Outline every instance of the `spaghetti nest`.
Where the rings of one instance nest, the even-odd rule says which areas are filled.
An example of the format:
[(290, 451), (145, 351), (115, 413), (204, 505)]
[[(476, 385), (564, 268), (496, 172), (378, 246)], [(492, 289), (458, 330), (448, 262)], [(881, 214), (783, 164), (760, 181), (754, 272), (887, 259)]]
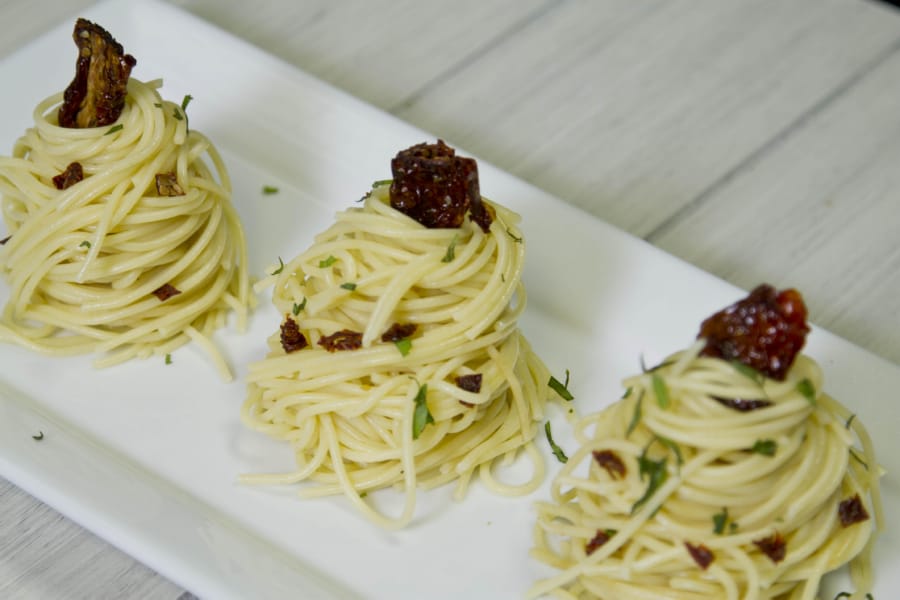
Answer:
[[(533, 586), (530, 597), (548, 594), (560, 598), (642, 599), (646, 598), (701, 599), (814, 599), (823, 575), (849, 562), (860, 600), (871, 585), (869, 558), (874, 528), (869, 513), (882, 523), (877, 467), (868, 434), (843, 406), (821, 391), (822, 378), (817, 364), (800, 355), (783, 382), (774, 381), (721, 359), (696, 356), (702, 344), (671, 357), (658, 368), (626, 380), (627, 396), (602, 412), (582, 418), (575, 431), (581, 446), (552, 484), (552, 502), (539, 503), (533, 556), (562, 572)], [(862, 449), (854, 447), (856, 433)]]
[[(11, 291), (0, 322), (0, 338), (48, 354), (100, 353), (97, 366), (114, 364), (135, 357), (166, 354), (194, 338), (213, 355), (224, 376), (230, 377), (227, 366), (207, 338), (225, 322), (229, 310), (235, 310), (242, 328), (251, 299), (246, 266), (246, 247), (241, 223), (230, 202), (231, 186), (221, 158), (208, 139), (189, 127), (184, 107), (162, 100), (157, 90), (161, 82), (144, 83), (131, 78), (123, 112), (114, 126), (74, 129), (57, 126), (56, 116), (62, 93), (47, 98), (34, 109), (34, 124), (15, 144), (12, 157), (0, 159), (0, 190), (3, 212), (10, 236), (0, 250), (0, 266)], [(65, 181), (77, 166), (80, 177)]]
[[(362, 206), (339, 212), (332, 227), (318, 236), (308, 250), (284, 266), (274, 281), (274, 304), (310, 345), (286, 354), (283, 336), (271, 336), (269, 357), (249, 367), (249, 393), (241, 414), (246, 424), (273, 437), (290, 442), (298, 467), (293, 474), (244, 476), (243, 481), (275, 483), (311, 482), (300, 491), (303, 498), (343, 493), (367, 516), (384, 527), (404, 527), (413, 516), (416, 487), (431, 488), (457, 480), (457, 497), (461, 497), (476, 470), (489, 487), (503, 494), (530, 493), (543, 480), (544, 464), (532, 444), (548, 398), (548, 372), (516, 326), (527, 300), (521, 278), (525, 247), (513, 213), (495, 205), (497, 216), (487, 234), (468, 220), (459, 228), (429, 229), (389, 206), (388, 185), (377, 185)], [(515, 457), (524, 448), (535, 464), (532, 478), (519, 486), (502, 483), (491, 473), (496, 463)], [(395, 485), (406, 493), (401, 515), (389, 517), (369, 505), (365, 492)], [(356, 339), (358, 347), (339, 349), (331, 345), (337, 331), (345, 340)]]

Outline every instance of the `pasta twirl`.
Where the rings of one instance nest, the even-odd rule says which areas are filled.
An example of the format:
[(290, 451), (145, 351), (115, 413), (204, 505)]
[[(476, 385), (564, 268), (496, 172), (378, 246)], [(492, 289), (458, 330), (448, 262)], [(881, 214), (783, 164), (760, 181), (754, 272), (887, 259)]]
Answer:
[(702, 342), (667, 359), (658, 368), (624, 380), (627, 396), (602, 412), (583, 417), (575, 427), (579, 448), (552, 483), (552, 501), (539, 503), (533, 557), (560, 570), (557, 575), (534, 584), (529, 597), (631, 599), (816, 599), (822, 575), (848, 563), (860, 600), (871, 587), (869, 558), (875, 530), (882, 521), (877, 466), (870, 440), (861, 424), (838, 402), (822, 392), (822, 375), (814, 360), (799, 355), (783, 382), (770, 379), (726, 360), (698, 355)]
[[(525, 247), (514, 213), (492, 204), (496, 217), (487, 232), (468, 219), (458, 228), (427, 228), (390, 206), (387, 185), (377, 185), (361, 206), (339, 212), (332, 227), (317, 237), (309, 249), (288, 263), (274, 279), (274, 302), (286, 321), (295, 322), (310, 347), (286, 354), (277, 334), (270, 339), (270, 357), (249, 367), (249, 393), (241, 414), (248, 426), (290, 443), (297, 461), (297, 471), (280, 475), (249, 475), (242, 478), (249, 483), (305, 483), (299, 494), (310, 497), (343, 493), (367, 516), (384, 527), (403, 527), (413, 517), (416, 487), (429, 488), (455, 481), (459, 498), (476, 472), (493, 490), (510, 495), (531, 492), (543, 479), (544, 463), (532, 444), (548, 398), (548, 372), (516, 326), (527, 300), (521, 278)], [(491, 469), (524, 451), (534, 460), (533, 477), (519, 486), (502, 483)], [(398, 516), (383, 515), (365, 500), (366, 492), (395, 485), (404, 492), (404, 507)], [(316, 342), (341, 331), (357, 332), (357, 349), (329, 351)]]
[[(208, 139), (189, 127), (184, 108), (162, 99), (157, 90), (161, 81), (145, 83), (132, 78), (128, 82), (124, 109), (113, 127), (64, 128), (57, 125), (57, 110), (63, 94), (52, 95), (34, 109), (34, 125), (15, 144), (12, 157), (0, 158), (0, 186), (3, 214), (11, 238), (0, 248), (0, 268), (10, 287), (10, 297), (0, 319), (0, 339), (53, 355), (102, 353), (95, 364), (102, 367), (133, 358), (167, 354), (194, 338), (210, 351), (223, 376), (231, 378), (226, 364), (208, 338), (216, 328), (223, 326), (230, 311), (234, 311), (242, 328), (251, 301), (243, 228), (230, 201), (231, 187), (223, 162)], [(83, 172), (83, 179), (61, 189), (52, 181), (76, 162)]]

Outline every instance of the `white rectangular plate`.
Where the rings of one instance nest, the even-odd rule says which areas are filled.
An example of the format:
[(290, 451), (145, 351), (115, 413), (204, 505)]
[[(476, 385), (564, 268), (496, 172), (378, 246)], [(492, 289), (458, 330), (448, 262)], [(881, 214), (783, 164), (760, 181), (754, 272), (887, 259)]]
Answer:
[[(234, 383), (223, 383), (196, 346), (176, 351), (172, 366), (157, 358), (95, 372), (88, 358), (48, 359), (7, 344), (0, 347), (0, 474), (195, 593), (214, 598), (334, 597), (399, 598), (415, 591), (430, 598), (518, 598), (545, 569), (527, 556), (534, 519), (533, 501), (547, 496), (548, 484), (529, 497), (510, 499), (493, 496), (476, 484), (464, 502), (452, 503), (447, 489), (421, 495), (415, 522), (404, 531), (387, 533), (365, 522), (341, 497), (300, 502), (291, 491), (243, 487), (235, 483), (237, 474), (290, 467), (289, 450), (245, 429), (239, 421), (247, 363), (265, 356), (265, 338), (278, 327), (279, 319), (264, 293), (246, 335), (226, 331), (216, 337), (238, 375)], [(222, 150), (235, 182), (235, 203), (246, 225), (252, 273), (260, 276), (267, 265), (296, 254), (376, 180), (390, 177), (389, 160), (398, 150), (433, 138), (166, 4), (144, 1), (100, 3), (83, 15), (106, 26), (139, 61), (133, 75), (144, 80), (164, 78), (163, 96), (176, 101), (192, 93), (191, 126), (206, 133)], [(738, 298), (742, 292), (633, 238), (482, 162), (480, 187), (487, 196), (521, 213), (528, 246), (525, 280), (530, 302), (521, 327), (556, 375), (569, 368), (579, 412), (595, 411), (621, 396), (620, 379), (636, 371), (642, 354), (648, 364), (690, 344), (703, 317)], [(886, 471), (885, 506), (900, 506), (897, 474), (900, 469), (900, 412), (896, 408), (900, 369), (816, 328), (806, 350), (825, 367), (827, 390), (857, 412), (870, 429)], [(34, 105), (70, 82), (76, 56), (70, 36), (74, 19), (55, 28), (0, 64), (6, 92), (0, 96), (0, 142), (8, 148), (30, 123)], [(876, 597), (887, 598), (900, 586), (900, 528), (894, 520), (876, 546)], [(555, 433), (562, 447), (573, 447), (564, 419), (555, 411)], [(826, 599), (845, 586), (840, 576), (829, 578)], [(279, 194), (263, 196), (262, 185), (279, 186)], [(390, 491), (379, 498), (389, 509), (395, 505)], [(543, 442), (550, 474), (557, 466)], [(9, 289), (0, 284), (0, 302), (6, 302)]]

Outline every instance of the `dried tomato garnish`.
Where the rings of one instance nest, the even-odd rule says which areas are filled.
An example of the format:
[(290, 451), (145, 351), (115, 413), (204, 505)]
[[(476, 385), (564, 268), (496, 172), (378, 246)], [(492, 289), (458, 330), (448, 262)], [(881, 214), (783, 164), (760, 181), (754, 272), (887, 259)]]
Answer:
[(182, 292), (170, 284), (167, 283), (152, 292), (160, 301), (165, 301), (172, 297), (181, 293)]
[(438, 140), (436, 144), (418, 144), (400, 152), (390, 161), (393, 177), (390, 189), (391, 206), (409, 216), (428, 228), (457, 228), (462, 225), (466, 212), (471, 210), (473, 219), (486, 233), (493, 218), (492, 210), (483, 203), (480, 195), (477, 164), (474, 159), (456, 156), (453, 148)]
[(589, 556), (599, 548), (606, 544), (612, 536), (608, 530), (598, 530), (593, 538), (586, 543), (585, 548), (585, 553)]
[(475, 373), (473, 374), (464, 375), (456, 377), (455, 381), (457, 386), (466, 391), (474, 393), (480, 393), (482, 382), (482, 373)]
[(59, 190), (63, 190), (83, 180), (84, 178), (83, 168), (81, 164), (77, 162), (71, 162), (63, 172), (57, 175), (52, 178), (55, 187)]
[(801, 296), (796, 290), (790, 289), (778, 292), (773, 287), (764, 284), (757, 287), (745, 298), (706, 319), (702, 324), (698, 337), (707, 340), (701, 355), (738, 361), (773, 379), (782, 381), (804, 344), (809, 328), (806, 322), (807, 311)]
[(155, 176), (157, 192), (159, 196), (171, 197), (185, 195), (183, 188), (178, 183), (176, 175), (173, 173), (160, 173)]
[(683, 543), (693, 559), (701, 569), (706, 570), (711, 563), (715, 560), (715, 555), (707, 547), (702, 544), (696, 545), (696, 546), (688, 542)]
[(714, 396), (712, 398), (725, 406), (741, 412), (747, 412), (771, 406), (772, 402), (768, 400), (760, 399), (725, 398)]
[(857, 494), (852, 497), (845, 500), (839, 503), (838, 511), (840, 522), (843, 527), (847, 527), (856, 523), (868, 520), (869, 515), (864, 506), (859, 495)]
[(103, 28), (83, 18), (78, 18), (73, 33), (73, 38), (79, 51), (74, 79), (65, 90), (63, 102), (58, 112), (58, 122), (60, 126), (70, 128), (83, 128), (103, 126), (114, 123), (119, 117), (124, 107), (130, 73), (136, 62), (133, 56), (124, 53), (123, 47)]
[(323, 336), (318, 340), (318, 344), (330, 352), (334, 352), (340, 350), (354, 350), (362, 347), (362, 333), (345, 329), (336, 332), (328, 336)]
[(396, 342), (409, 337), (415, 333), (417, 329), (417, 325), (412, 323), (407, 323), (403, 324), (399, 323), (394, 323), (382, 334), (381, 339), (384, 342)]
[(284, 321), (281, 325), (280, 330), (280, 339), (282, 347), (287, 354), (304, 348), (309, 344), (306, 338), (300, 331), (298, 325), (290, 316), (286, 316)]
[(754, 544), (775, 563), (782, 561), (786, 554), (786, 542), (780, 533), (776, 532), (768, 537), (753, 541)]
[(612, 479), (620, 479), (624, 478), (627, 472), (626, 466), (617, 454), (611, 450), (597, 450), (592, 452), (593, 458), (609, 475)]

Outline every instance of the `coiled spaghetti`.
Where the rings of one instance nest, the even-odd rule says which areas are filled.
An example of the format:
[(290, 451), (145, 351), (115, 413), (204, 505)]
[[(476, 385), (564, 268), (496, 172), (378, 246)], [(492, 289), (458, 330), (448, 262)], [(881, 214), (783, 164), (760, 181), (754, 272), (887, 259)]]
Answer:
[[(227, 366), (208, 338), (233, 309), (242, 329), (251, 302), (245, 244), (241, 223), (230, 201), (231, 185), (221, 158), (207, 138), (190, 129), (183, 107), (162, 100), (157, 90), (161, 81), (146, 83), (131, 78), (124, 110), (114, 126), (78, 129), (58, 127), (56, 117), (62, 93), (46, 98), (34, 111), (34, 125), (15, 144), (12, 157), (0, 158), (0, 189), (4, 218), (11, 236), (0, 249), (0, 266), (11, 291), (0, 322), (0, 338), (53, 356), (86, 353), (106, 354), (94, 363), (102, 367), (133, 358), (167, 354), (190, 340), (197, 341), (210, 353), (224, 377), (231, 378)], [(85, 178), (61, 190), (52, 180), (77, 161)], [(177, 184), (176, 196), (159, 194), (155, 177), (162, 174)]]
[[(549, 374), (516, 326), (526, 300), (521, 278), (525, 249), (515, 214), (498, 206), (488, 234), (468, 220), (459, 228), (427, 228), (389, 206), (388, 185), (378, 185), (361, 206), (338, 213), (335, 224), (319, 236), (308, 250), (283, 266), (274, 283), (273, 303), (287, 319), (294, 320), (311, 346), (287, 354), (275, 334), (270, 340), (270, 356), (249, 368), (249, 392), (241, 415), (248, 426), (291, 444), (298, 465), (296, 472), (277, 475), (244, 476), (245, 483), (309, 483), (300, 490), (302, 498), (343, 493), (367, 516), (384, 527), (403, 527), (413, 517), (416, 487), (431, 488), (456, 480), (459, 498), (477, 470), (489, 487), (501, 493), (520, 494), (533, 490), (543, 478), (543, 461), (532, 444), (546, 404)], [(536, 465), (531, 479), (517, 486), (500, 483), (491, 472), (495, 465), (518, 454), (524, 448)], [(404, 491), (404, 508), (396, 518), (382, 514), (365, 500), (366, 492), (395, 485)], [(329, 351), (316, 342), (338, 331), (359, 332), (358, 349)], [(415, 325), (415, 332), (396, 343), (381, 338), (394, 324)], [(459, 382), (480, 378), (478, 390)]]
[[(558, 598), (647, 599), (813, 599), (824, 574), (850, 562), (858, 599), (871, 589), (869, 555), (875, 529), (869, 515), (882, 524), (877, 467), (871, 443), (863, 427), (841, 404), (822, 392), (821, 371), (811, 359), (799, 355), (784, 382), (770, 380), (717, 358), (697, 357), (702, 341), (690, 350), (673, 355), (656, 369), (625, 380), (628, 395), (604, 411), (584, 417), (575, 428), (580, 447), (552, 483), (552, 502), (539, 503), (533, 556), (561, 571), (557, 575), (537, 583), (530, 591), (531, 598), (547, 594)], [(854, 447), (854, 433), (862, 446)]]

